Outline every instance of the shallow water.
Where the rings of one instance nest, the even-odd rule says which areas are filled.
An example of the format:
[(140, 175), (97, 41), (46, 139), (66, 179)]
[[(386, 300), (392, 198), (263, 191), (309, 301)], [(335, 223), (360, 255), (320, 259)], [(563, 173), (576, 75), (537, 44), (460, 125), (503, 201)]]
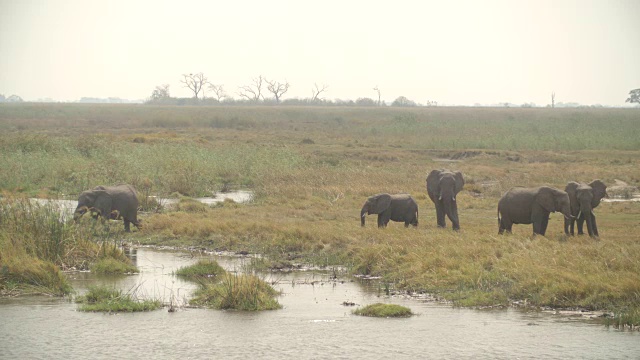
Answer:
[[(589, 359), (593, 358), (620, 359), (637, 358), (640, 353), (640, 333), (614, 330), (576, 318), (539, 313), (526, 313), (512, 309), (485, 311), (453, 308), (447, 305), (404, 298), (386, 297), (380, 294), (375, 283), (355, 281), (330, 281), (328, 272), (308, 271), (283, 274), (266, 274), (265, 279), (276, 283), (274, 287), (284, 292), (279, 301), (283, 306), (282, 310), (259, 312), (240, 312), (185, 308), (171, 314), (165, 309), (144, 313), (112, 315), (76, 312), (77, 305), (67, 300), (38, 297), (0, 300), (0, 358), (14, 359), (35, 358), (97, 359), (118, 358), (189, 359), (212, 358), (322, 359), (349, 358), (379, 359), (400, 358), (524, 359), (533, 358)], [(194, 263), (198, 259), (188, 254), (139, 248), (132, 254), (141, 274), (116, 278), (99, 278), (87, 273), (72, 274), (74, 288), (81, 292), (94, 283), (112, 284), (125, 290), (137, 288), (137, 294), (174, 302), (185, 300), (196, 285), (171, 275), (177, 268)], [(360, 317), (350, 314), (355, 307), (342, 306), (345, 301), (365, 305), (377, 302), (393, 303), (410, 307), (418, 315), (405, 319), (384, 319)], [(218, 262), (228, 270), (241, 270), (248, 258), (217, 257)]]

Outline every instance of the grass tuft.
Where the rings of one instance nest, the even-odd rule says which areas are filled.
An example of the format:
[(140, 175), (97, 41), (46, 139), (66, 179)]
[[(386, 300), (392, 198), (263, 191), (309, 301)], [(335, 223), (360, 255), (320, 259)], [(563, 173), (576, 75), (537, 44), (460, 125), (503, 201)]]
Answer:
[(122, 290), (115, 289), (104, 286), (91, 286), (86, 294), (76, 298), (76, 303), (80, 304), (79, 310), (89, 312), (106, 312), (110, 313), (121, 312), (136, 312), (157, 310), (163, 306), (160, 300), (148, 300), (138, 301), (133, 294), (122, 293)]
[(176, 275), (185, 277), (190, 278), (216, 278), (221, 275), (225, 274), (225, 270), (213, 259), (200, 259), (196, 264), (184, 267), (182, 267), (176, 271)]
[(355, 310), (352, 312), (356, 315), (371, 317), (381, 317), (385, 318), (398, 317), (409, 317), (414, 315), (409, 308), (400, 305), (390, 304), (376, 303)]
[(200, 289), (196, 291), (193, 298), (190, 303), (194, 305), (208, 307), (216, 309), (225, 310), (255, 311), (280, 309), (282, 307), (275, 298), (280, 294), (263, 280), (254, 275), (246, 274), (226, 274), (219, 282), (213, 283), (205, 283)]

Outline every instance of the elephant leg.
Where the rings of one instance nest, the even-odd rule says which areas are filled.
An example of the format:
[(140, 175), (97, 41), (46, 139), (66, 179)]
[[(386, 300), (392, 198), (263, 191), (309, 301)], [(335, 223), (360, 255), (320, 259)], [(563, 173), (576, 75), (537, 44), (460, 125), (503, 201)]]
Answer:
[(385, 226), (383, 220), (383, 215), (381, 214), (379, 214), (377, 219), (377, 223), (379, 228), (383, 228)]
[(584, 214), (580, 214), (582, 215), (576, 220), (577, 222), (578, 235), (584, 235), (583, 229), (584, 221), (585, 221)]
[(595, 214), (592, 214), (592, 223), (594, 235), (595, 237), (599, 237)]
[(570, 220), (566, 218), (564, 220), (564, 230), (566, 235), (573, 235), (573, 220)]
[(500, 218), (499, 230), (499, 234), (503, 234), (506, 230), (508, 234), (512, 232), (512, 223), (509, 221), (502, 218), (501, 220)]
[(436, 209), (437, 221), (437, 226), (442, 228), (446, 227), (444, 206), (440, 202), (436, 202), (435, 205)]
[(546, 232), (546, 230), (548, 226), (549, 217), (548, 216), (544, 218), (543, 219), (541, 223), (541, 230), (540, 234), (544, 236)]
[(452, 223), (452, 229), (456, 231), (460, 230), (459, 219), (458, 217), (457, 204), (454, 202), (452, 206), (451, 213), (452, 217), (451, 215), (449, 218)]
[(126, 219), (124, 219), (124, 226), (125, 232), (130, 232), (130, 221)]

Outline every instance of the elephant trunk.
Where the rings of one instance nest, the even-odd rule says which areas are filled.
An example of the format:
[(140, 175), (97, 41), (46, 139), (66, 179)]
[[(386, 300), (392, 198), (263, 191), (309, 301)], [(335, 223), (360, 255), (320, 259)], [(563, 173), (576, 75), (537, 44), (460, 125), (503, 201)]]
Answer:
[(363, 207), (360, 214), (361, 220), (361, 226), (364, 227), (365, 225), (365, 220), (367, 213), (367, 209)]

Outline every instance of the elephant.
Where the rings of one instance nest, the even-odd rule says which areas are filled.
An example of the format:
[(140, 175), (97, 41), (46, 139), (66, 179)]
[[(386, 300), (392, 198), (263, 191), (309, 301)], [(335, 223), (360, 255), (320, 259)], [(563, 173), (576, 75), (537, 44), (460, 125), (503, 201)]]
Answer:
[(595, 215), (592, 210), (600, 204), (601, 199), (607, 196), (606, 190), (607, 186), (600, 180), (594, 180), (588, 184), (573, 182), (569, 182), (564, 190), (569, 194), (571, 213), (576, 219), (565, 219), (564, 228), (567, 235), (574, 235), (574, 225), (577, 219), (578, 235), (583, 235), (583, 224), (586, 219), (589, 236), (594, 237), (598, 237), (598, 230)]
[(515, 187), (507, 191), (498, 202), (498, 214), (499, 234), (503, 234), (505, 230), (510, 233), (512, 229), (512, 224), (533, 224), (533, 234), (539, 234), (544, 236), (547, 228), (550, 213), (560, 211), (567, 218), (572, 218), (569, 196), (566, 192), (552, 187), (543, 186), (533, 188)]
[(385, 228), (390, 220), (400, 222), (404, 222), (407, 228), (410, 224), (417, 228), (418, 222), (418, 206), (414, 199), (409, 194), (396, 194), (392, 195), (384, 193), (372, 196), (367, 199), (361, 210), (361, 226), (365, 226), (365, 216), (368, 214), (378, 214), (378, 228)]
[(141, 227), (140, 223), (137, 218), (138, 200), (135, 189), (130, 185), (107, 186), (98, 186), (91, 190), (83, 191), (79, 196), (78, 201), (78, 205), (74, 213), (74, 220), (78, 220), (83, 215), (88, 212), (97, 214), (96, 217), (101, 217), (105, 220), (121, 218), (124, 220), (124, 228), (126, 232), (130, 232), (130, 223), (133, 223), (137, 228)]
[(456, 196), (462, 189), (464, 185), (464, 179), (462, 173), (458, 171), (453, 172), (448, 170), (432, 170), (426, 179), (426, 186), (429, 197), (435, 205), (437, 220), (437, 226), (442, 228), (446, 227), (445, 220), (445, 214), (451, 220), (453, 230), (460, 230)]

